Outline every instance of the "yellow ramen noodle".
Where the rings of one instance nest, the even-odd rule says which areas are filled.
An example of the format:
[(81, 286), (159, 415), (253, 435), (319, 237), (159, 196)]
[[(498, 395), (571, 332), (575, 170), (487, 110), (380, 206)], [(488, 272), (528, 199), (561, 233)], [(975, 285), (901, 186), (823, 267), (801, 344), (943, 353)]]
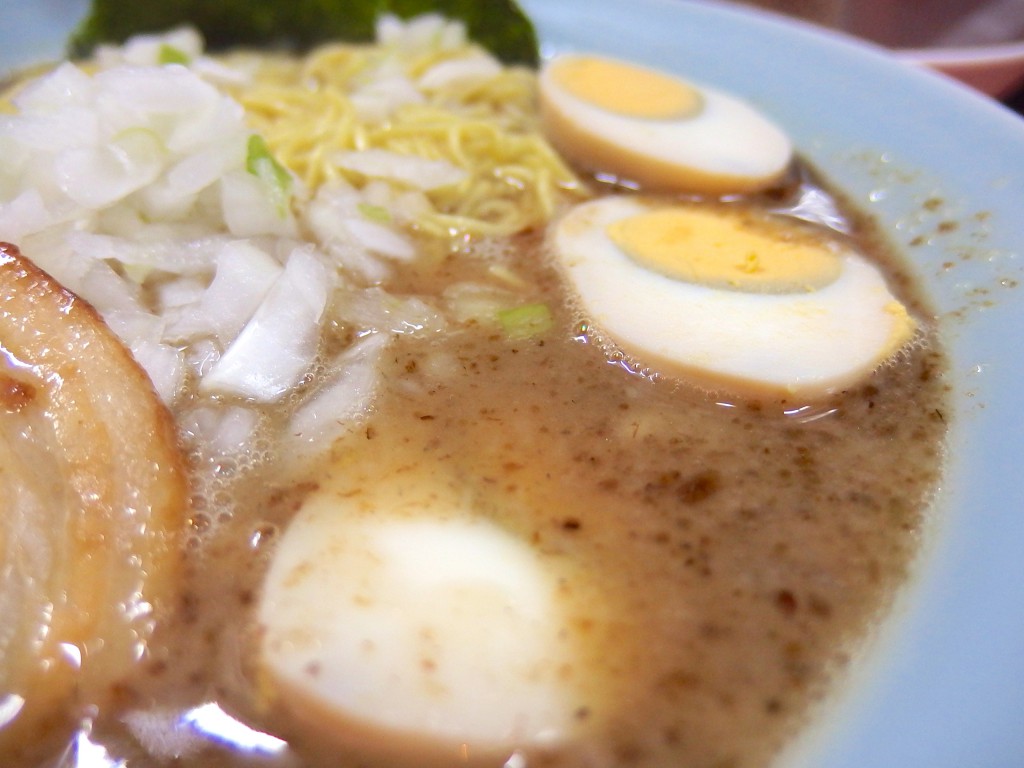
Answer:
[[(526, 69), (505, 68), (486, 79), (455, 80), (428, 92), (425, 102), (403, 105), (379, 122), (361, 120), (350, 96), (370, 68), (379, 64), (380, 50), (346, 44), (323, 47), (300, 61), (281, 57), (262, 60), (253, 83), (236, 94), (277, 159), (298, 175), (312, 193), (321, 184), (342, 178), (359, 186), (361, 175), (341, 167), (334, 158), (344, 151), (379, 149), (452, 164), (466, 172), (462, 181), (426, 191), (432, 208), (418, 219), (418, 224), (427, 234), (505, 235), (542, 225), (552, 216), (558, 191), (582, 192), (579, 182), (540, 134), (535, 113), (535, 80)], [(444, 60), (452, 61), (474, 52), (470, 46), (422, 56), (407, 68), (414, 78)]]

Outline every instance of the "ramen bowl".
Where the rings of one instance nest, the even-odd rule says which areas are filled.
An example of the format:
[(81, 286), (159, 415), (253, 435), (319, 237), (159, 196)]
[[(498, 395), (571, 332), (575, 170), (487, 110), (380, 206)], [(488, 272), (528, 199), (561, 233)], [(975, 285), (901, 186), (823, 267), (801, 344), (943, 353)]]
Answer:
[[(675, 0), (604, 0), (553, 2), (530, 0), (522, 4), (537, 24), (545, 55), (574, 50), (596, 51), (656, 66), (738, 93), (785, 127), (800, 153), (855, 205), (877, 221), (930, 300), (951, 362), (947, 375), (951, 396), (947, 466), (931, 507), (928, 533), (912, 579), (838, 691), (817, 710), (813, 723), (780, 759), (781, 765), (838, 768), (926, 765), (931, 768), (1024, 764), (1024, 739), (1018, 723), (1024, 704), (1024, 619), (1019, 588), (1024, 550), (1024, 486), (1017, 468), (1022, 451), (1024, 412), (1015, 385), (1024, 371), (1024, 355), (1012, 336), (1024, 321), (1024, 306), (1019, 299), (1024, 238), (1024, 125), (1016, 115), (945, 78), (906, 66), (877, 48), (767, 15), (713, 4)], [(42, 3), (18, 11), (4, 29), (6, 66), (56, 55), (76, 13)]]

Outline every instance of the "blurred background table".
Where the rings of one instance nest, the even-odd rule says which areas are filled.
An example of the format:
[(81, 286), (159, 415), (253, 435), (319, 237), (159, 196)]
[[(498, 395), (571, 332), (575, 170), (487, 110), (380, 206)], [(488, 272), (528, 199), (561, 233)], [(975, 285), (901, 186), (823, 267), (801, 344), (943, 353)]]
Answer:
[(722, 0), (753, 6), (795, 17), (890, 48), (898, 57), (942, 71), (1024, 113), (1024, 0)]
[(1011, 94), (1003, 100), (1006, 105), (1018, 113), (1024, 115), (1024, 88)]

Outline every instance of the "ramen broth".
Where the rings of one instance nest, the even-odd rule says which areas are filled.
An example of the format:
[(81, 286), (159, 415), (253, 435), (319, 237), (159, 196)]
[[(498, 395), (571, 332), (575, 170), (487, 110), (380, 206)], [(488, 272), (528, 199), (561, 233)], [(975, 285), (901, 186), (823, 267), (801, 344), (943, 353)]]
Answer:
[[(353, 484), (387, 482), (413, 465), (429, 465), (464, 484), (477, 510), (529, 542), (541, 557), (573, 560), (588, 583), (566, 585), (568, 603), (582, 621), (592, 621), (592, 646), (574, 674), (587, 675), (587, 664), (602, 664), (615, 698), (595, 701), (590, 715), (608, 724), (583, 743), (525, 754), (530, 765), (762, 766), (793, 734), (844, 668), (909, 571), (925, 521), (925, 505), (939, 469), (945, 392), (941, 377), (942, 357), (933, 344), (921, 345), (850, 392), (814, 406), (722, 400), (673, 382), (641, 376), (577, 333), (580, 323), (545, 255), (539, 236), (518, 237), (508, 251), (531, 278), (530, 298), (555, 308), (554, 332), (517, 342), (491, 328), (473, 324), (436, 337), (399, 339), (384, 363), (382, 389), (372, 413), (335, 446), (331, 457), (284, 483), (273, 451), (251, 468), (225, 475), (197, 503), (182, 599), (174, 617), (164, 617), (138, 676), (122, 688), (120, 705), (99, 715), (92, 737), (131, 765), (159, 764), (146, 750), (184, 749), (190, 765), (269, 764), (238, 746), (167, 738), (176, 717), (212, 701), (253, 727), (294, 742), (300, 758), (284, 750), (281, 765), (345, 765), (334, 744), (316, 745), (297, 720), (261, 712), (252, 656), (257, 638), (251, 612), (276, 539), (308, 492), (332, 472), (348, 472)], [(396, 290), (430, 294), (482, 268), (473, 250), (450, 256), (427, 273), (405, 275)], [(900, 285), (908, 282), (887, 262)]]
[[(593, 338), (548, 252), (545, 231), (540, 228), (509, 237), (469, 239), (433, 250), (434, 256), (399, 266), (386, 286), (389, 293), (445, 307), (453, 286), (494, 284), (494, 265), (507, 267), (520, 279), (499, 284), (519, 304), (546, 304), (554, 318), (548, 331), (516, 339), (492, 322), (450, 316), (443, 332), (395, 336), (380, 360), (379, 388), (371, 408), (321, 457), (297, 462), (269, 439), (287, 423), (294, 400), (263, 408), (255, 452), (243, 462), (220, 459), (182, 430), (195, 488), (180, 599), (158, 622), (146, 655), (109, 703), (70, 739), (63, 729), (44, 734), (8, 765), (48, 765), (64, 752), (63, 765), (86, 765), (90, 749), (131, 766), (348, 766), (363, 765), (293, 712), (278, 708), (257, 666), (260, 630), (254, 617), (263, 580), (278, 541), (308, 494), (340, 476), (351, 492), (418, 471), (458, 486), (477, 512), (529, 545), (538, 557), (561, 568), (560, 601), (584, 642), (567, 675), (597, 678), (590, 701), (576, 712), (583, 736), (562, 745), (523, 748), (517, 756), (530, 766), (682, 766), (724, 768), (766, 765), (807, 721), (844, 672), (908, 575), (927, 523), (927, 505), (940, 471), (947, 394), (942, 351), (928, 329), (896, 359), (847, 392), (813, 403), (730, 397), (652, 373)], [(809, 190), (831, 198), (860, 248), (879, 262), (901, 300), (920, 318), (930, 312), (872, 224), (809, 177), (799, 177), (782, 194), (757, 196), (738, 204), (784, 209)], [(326, 343), (341, 349), (354, 340), (355, 326), (337, 318)], [(241, 738), (209, 716), (214, 711), (250, 728)]]

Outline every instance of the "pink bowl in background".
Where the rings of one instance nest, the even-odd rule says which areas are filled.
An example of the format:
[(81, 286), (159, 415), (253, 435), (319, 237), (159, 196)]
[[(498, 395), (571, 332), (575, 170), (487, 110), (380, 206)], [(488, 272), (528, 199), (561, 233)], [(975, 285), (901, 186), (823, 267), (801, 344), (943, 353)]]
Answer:
[(892, 51), (899, 59), (942, 72), (992, 97), (1006, 99), (1024, 87), (1024, 0), (726, 0), (794, 17), (880, 45)]
[(1024, 85), (1024, 41), (984, 46), (957, 48), (929, 48), (896, 50), (897, 57), (912, 63), (926, 66), (951, 76), (995, 98), (1005, 98), (1015, 93)]

